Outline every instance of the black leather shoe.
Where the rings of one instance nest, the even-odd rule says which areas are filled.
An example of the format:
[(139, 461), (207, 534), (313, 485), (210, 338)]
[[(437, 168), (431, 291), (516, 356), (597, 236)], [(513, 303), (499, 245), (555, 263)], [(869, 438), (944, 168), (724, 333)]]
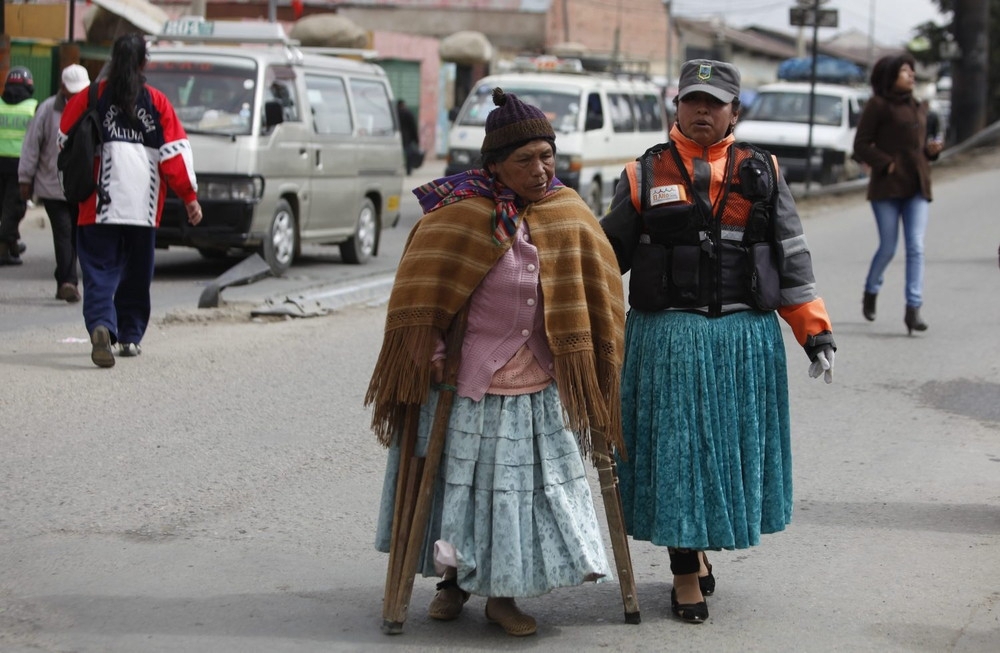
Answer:
[(700, 589), (703, 596), (710, 596), (714, 594), (716, 584), (716, 580), (712, 571), (712, 566), (706, 559), (705, 564), (709, 572), (707, 576), (698, 578)]
[(671, 607), (673, 614), (688, 623), (697, 624), (705, 623), (709, 616), (707, 602), (703, 601), (691, 604), (678, 604), (676, 596), (676, 590), (672, 588), (671, 593)]

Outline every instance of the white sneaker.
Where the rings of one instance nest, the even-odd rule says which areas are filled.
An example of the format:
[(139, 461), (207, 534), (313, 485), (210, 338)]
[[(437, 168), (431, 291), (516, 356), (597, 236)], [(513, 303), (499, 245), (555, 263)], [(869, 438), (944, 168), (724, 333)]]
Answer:
[(138, 344), (132, 343), (119, 343), (119, 356), (124, 357), (133, 357), (141, 354), (141, 348)]

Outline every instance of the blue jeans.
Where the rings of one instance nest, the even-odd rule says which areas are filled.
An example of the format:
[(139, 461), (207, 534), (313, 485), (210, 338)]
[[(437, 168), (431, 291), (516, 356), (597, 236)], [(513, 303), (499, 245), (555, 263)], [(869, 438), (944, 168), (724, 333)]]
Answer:
[(929, 201), (920, 194), (905, 198), (897, 198), (871, 201), (879, 236), (879, 246), (873, 258), (865, 283), (865, 292), (877, 295), (883, 283), (885, 271), (894, 256), (898, 240), (899, 223), (902, 222), (906, 248), (905, 297), (907, 306), (918, 307), (922, 306), (922, 294), (924, 263), (924, 237), (929, 215)]
[(97, 224), (77, 227), (77, 251), (83, 279), (83, 314), (88, 334), (98, 326), (108, 327), (112, 343), (118, 342), (139, 344), (147, 327), (151, 311), (150, 288), (153, 276), (156, 232), (152, 227), (110, 224)]

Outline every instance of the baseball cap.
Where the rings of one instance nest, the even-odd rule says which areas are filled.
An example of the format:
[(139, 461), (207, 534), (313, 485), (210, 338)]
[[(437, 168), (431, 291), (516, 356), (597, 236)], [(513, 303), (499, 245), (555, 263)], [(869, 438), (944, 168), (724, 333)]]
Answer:
[(687, 60), (682, 66), (679, 81), (679, 90), (678, 97), (682, 99), (689, 94), (697, 92), (704, 92), (725, 103), (730, 103), (739, 95), (741, 77), (738, 69), (729, 63), (705, 59)]
[(74, 94), (89, 86), (90, 82), (89, 75), (86, 69), (82, 66), (78, 64), (72, 64), (63, 69), (61, 76), (61, 80), (69, 92)]

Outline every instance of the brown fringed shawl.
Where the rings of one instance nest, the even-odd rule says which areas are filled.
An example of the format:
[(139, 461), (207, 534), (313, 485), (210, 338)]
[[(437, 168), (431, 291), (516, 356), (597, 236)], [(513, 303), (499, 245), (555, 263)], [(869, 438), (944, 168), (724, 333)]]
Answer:
[[(622, 282), (615, 255), (596, 218), (576, 193), (566, 188), (524, 208), (521, 218), (528, 222), (532, 242), (538, 249), (546, 335), (555, 360), (554, 374), (570, 428), (581, 435), (584, 451), (590, 451), (590, 432), (602, 432), (610, 446), (624, 453), (621, 431), (620, 380), (624, 341), (624, 303)], [(388, 446), (409, 405), (424, 403), (431, 383), (429, 362), (437, 340), (490, 269), (511, 244), (494, 243), (491, 220), (495, 204), (486, 198), (470, 198), (440, 208), (422, 217), (411, 231), (397, 273), (389, 301), (383, 344), (365, 398), (365, 406), (373, 405), (372, 427), (381, 444)]]

